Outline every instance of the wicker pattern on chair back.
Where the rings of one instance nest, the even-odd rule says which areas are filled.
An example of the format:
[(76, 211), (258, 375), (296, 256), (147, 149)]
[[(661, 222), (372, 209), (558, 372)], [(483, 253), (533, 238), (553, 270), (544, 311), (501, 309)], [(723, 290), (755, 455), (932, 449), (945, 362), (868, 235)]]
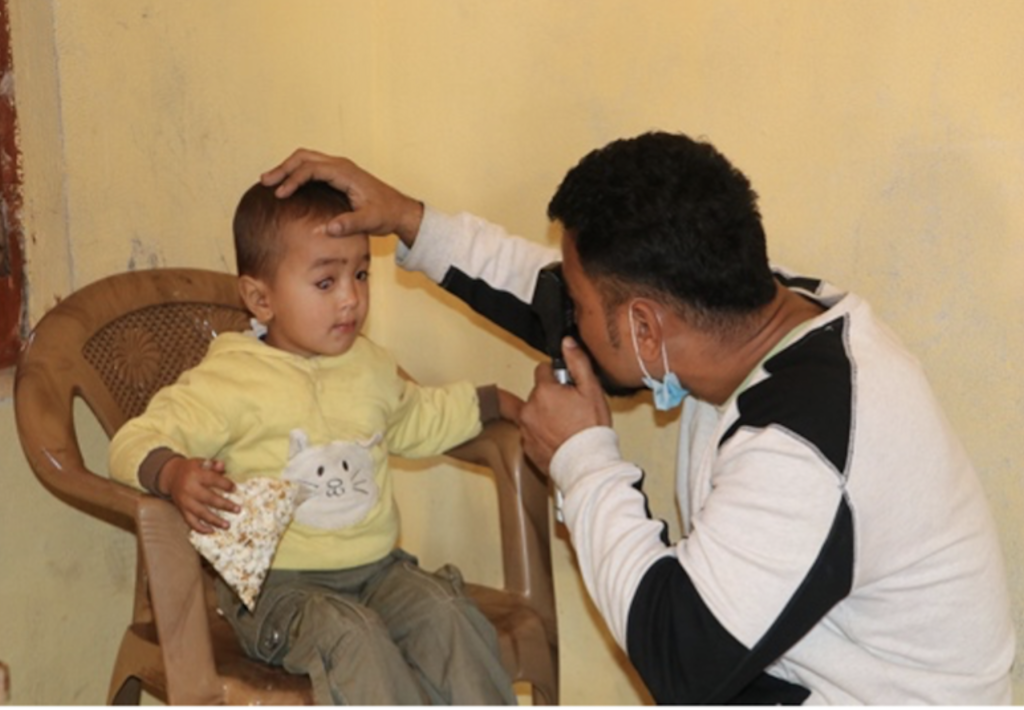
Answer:
[(102, 327), (84, 345), (83, 356), (95, 369), (117, 403), (128, 418), (141, 414), (154, 394), (161, 388), (174, 382), (183, 371), (196, 365), (202, 358), (211, 340), (220, 332), (245, 330), (248, 323), (247, 313), (243, 308), (192, 302), (158, 304), (130, 312)]

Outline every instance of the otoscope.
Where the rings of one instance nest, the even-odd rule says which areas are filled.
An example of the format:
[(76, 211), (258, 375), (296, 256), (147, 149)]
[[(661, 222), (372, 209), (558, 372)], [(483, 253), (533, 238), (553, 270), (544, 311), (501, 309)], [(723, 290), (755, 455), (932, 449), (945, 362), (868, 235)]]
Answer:
[(576, 331), (573, 304), (567, 292), (560, 262), (554, 262), (542, 268), (538, 274), (538, 279), (531, 305), (541, 322), (545, 338), (545, 352), (551, 359), (555, 377), (562, 384), (573, 384), (572, 380), (562, 353), (562, 341), (567, 336), (575, 336)]
[[(562, 341), (567, 336), (575, 337), (576, 333), (573, 302), (569, 297), (565, 284), (560, 262), (554, 262), (542, 268), (538, 274), (538, 279), (532, 302), (532, 308), (539, 318), (544, 332), (545, 352), (551, 359), (553, 371), (557, 381), (563, 385), (572, 385), (573, 382), (562, 353)], [(560, 522), (564, 522), (562, 507), (563, 495), (556, 486), (555, 491), (555, 518)]]

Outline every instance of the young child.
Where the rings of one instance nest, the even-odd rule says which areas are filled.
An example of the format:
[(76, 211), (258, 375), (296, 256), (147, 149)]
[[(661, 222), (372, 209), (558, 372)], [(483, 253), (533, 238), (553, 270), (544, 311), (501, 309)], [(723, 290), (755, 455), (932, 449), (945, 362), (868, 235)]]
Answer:
[(389, 453), (410, 457), (436, 455), (478, 434), (484, 421), (501, 416), (515, 420), (522, 400), (495, 387), (475, 389), (465, 381), (442, 387), (420, 387), (401, 378), (392, 356), (360, 334), (368, 311), (369, 236), (329, 237), (323, 225), (333, 216), (351, 208), (344, 194), (315, 181), (283, 200), (258, 183), (245, 193), (235, 213), (234, 230), (240, 294), (265, 334), (227, 332), (216, 337), (203, 361), (155, 396), (144, 414), (126, 423), (111, 442), (110, 469), (115, 479), (171, 499), (194, 530), (206, 533), (228, 524), (217, 512), (237, 509), (224, 495), (238, 482), (256, 476), (280, 477), (293, 457), (314, 447), (341, 446), (356, 452), (331, 477), (321, 468), (313, 468), (310, 493), (283, 537), (255, 608), (251, 613), (221, 580), (217, 580), (220, 605), (249, 656), (311, 677), (317, 704), (515, 704), (511, 683), (500, 663), (494, 629), (465, 593), (459, 572), (450, 565), (431, 575), (418, 567), (416, 559), (396, 546), (399, 524), (387, 462)]

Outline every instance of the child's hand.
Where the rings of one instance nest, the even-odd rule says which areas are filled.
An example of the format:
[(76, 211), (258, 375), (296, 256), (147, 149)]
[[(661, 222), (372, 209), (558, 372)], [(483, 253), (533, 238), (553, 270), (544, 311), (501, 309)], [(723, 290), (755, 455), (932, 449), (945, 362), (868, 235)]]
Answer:
[(501, 417), (518, 425), (520, 420), (520, 411), (524, 405), (524, 401), (516, 395), (501, 388), (497, 388), (499, 411)]
[(219, 493), (234, 491), (234, 483), (224, 475), (225, 467), (223, 461), (194, 458), (175, 457), (164, 463), (158, 478), (158, 492), (168, 495), (181, 512), (190, 527), (200, 533), (207, 534), (218, 528), (226, 529), (230, 524), (215, 512), (220, 510), (237, 513), (240, 507)]

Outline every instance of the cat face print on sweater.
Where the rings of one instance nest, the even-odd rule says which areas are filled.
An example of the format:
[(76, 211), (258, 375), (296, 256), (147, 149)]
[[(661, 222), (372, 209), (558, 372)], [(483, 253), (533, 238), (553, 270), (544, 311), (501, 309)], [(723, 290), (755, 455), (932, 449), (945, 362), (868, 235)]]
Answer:
[(302, 487), (294, 519), (301, 524), (320, 529), (333, 530), (352, 526), (362, 521), (379, 499), (380, 492), (374, 476), (375, 467), (371, 449), (382, 440), (382, 435), (378, 432), (370, 440), (358, 442), (346, 441), (333, 441), (324, 445), (311, 446), (307, 435), (301, 428), (290, 432), (289, 459), (282, 475), (284, 479), (299, 483)]

